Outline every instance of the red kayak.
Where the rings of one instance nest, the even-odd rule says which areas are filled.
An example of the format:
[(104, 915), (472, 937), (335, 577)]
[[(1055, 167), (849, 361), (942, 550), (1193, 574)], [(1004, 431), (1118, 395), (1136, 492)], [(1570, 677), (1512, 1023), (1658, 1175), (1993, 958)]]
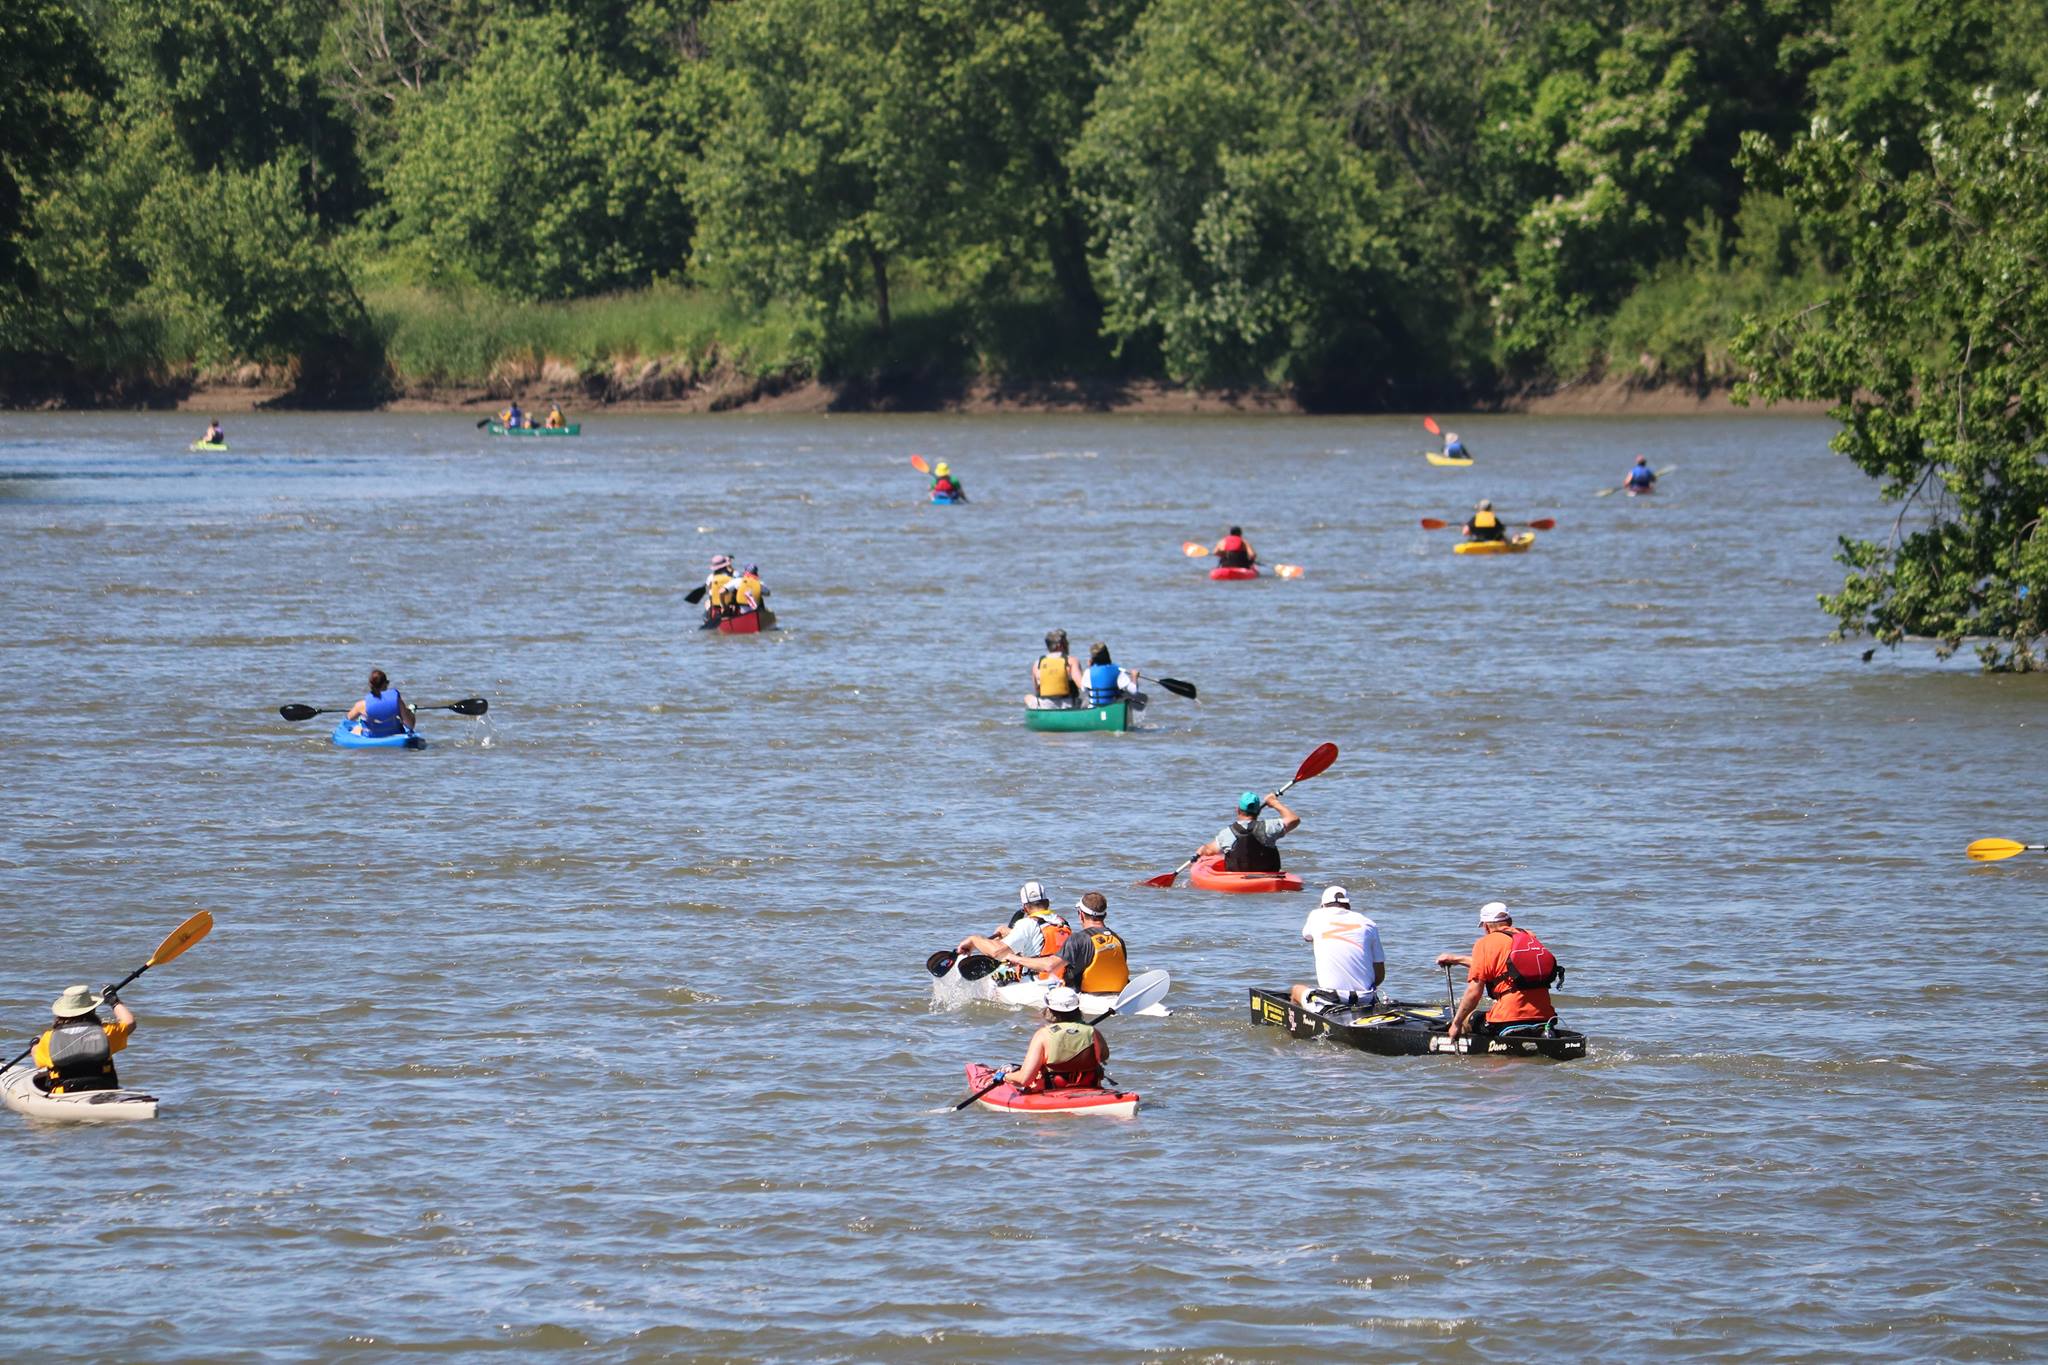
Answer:
[[(981, 1106), (1001, 1111), (1027, 1113), (1085, 1113), (1127, 1118), (1134, 1116), (1140, 1100), (1138, 1093), (1092, 1088), (1074, 1088), (1045, 1091), (1021, 1092), (1005, 1082), (982, 1096), (977, 1101)], [(968, 1063), (965, 1076), (971, 1089), (979, 1091), (994, 1079), (995, 1072), (984, 1064)]]
[(1211, 569), (1208, 576), (1212, 580), (1249, 580), (1259, 578), (1259, 571), (1254, 567), (1232, 567), (1218, 566)]
[(761, 612), (751, 611), (738, 615), (722, 617), (717, 622), (718, 632), (726, 634), (744, 634), (759, 633), (761, 626)]
[(1221, 854), (1195, 859), (1189, 871), (1190, 882), (1195, 887), (1214, 891), (1239, 893), (1300, 891), (1303, 886), (1302, 878), (1291, 873), (1235, 872), (1225, 870)]

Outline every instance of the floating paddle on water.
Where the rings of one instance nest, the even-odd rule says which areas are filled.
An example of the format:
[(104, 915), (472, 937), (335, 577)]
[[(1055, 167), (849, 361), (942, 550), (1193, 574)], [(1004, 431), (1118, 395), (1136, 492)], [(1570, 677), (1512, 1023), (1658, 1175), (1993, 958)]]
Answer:
[[(1294, 777), (1272, 794), (1276, 798), (1286, 792), (1299, 782), (1316, 776), (1328, 769), (1338, 757), (1338, 747), (1332, 742), (1325, 742), (1303, 760)], [(1171, 887), (1179, 875), (1189, 867), (1198, 855), (1192, 855), (1172, 872), (1147, 879), (1137, 885), (1148, 887)]]
[[(1628, 487), (1627, 482), (1623, 484), (1604, 488), (1596, 491), (1594, 497), (1604, 497)], [(1655, 471), (1656, 477), (1661, 478), (1675, 471), (1676, 465), (1671, 465)]]
[[(190, 917), (168, 936), (146, 962), (116, 984), (103, 990), (102, 995), (116, 995), (150, 968), (173, 960), (207, 935), (213, 926), (213, 918), (210, 912), (202, 911)], [(34, 1046), (32, 1042), (30, 1047), (0, 1067), (0, 1073), (16, 1066), (33, 1052)]]
[(2048, 849), (2048, 844), (2027, 844), (2000, 838), (1984, 838), (1972, 842), (1966, 849), (1967, 856), (1974, 861), (1998, 861), (2015, 856), (2025, 851)]
[[(1557, 524), (1555, 518), (1544, 518), (1531, 521), (1502, 524), (1509, 526), (1518, 526), (1545, 531), (1553, 529)], [(1420, 519), (1420, 524), (1423, 529), (1430, 530), (1448, 529), (1462, 526), (1462, 523), (1451, 522), (1440, 519), (1424, 517)]]
[[(1167, 994), (1171, 983), (1169, 974), (1164, 971), (1151, 971), (1132, 978), (1107, 1012), (1086, 1021), (1091, 1027), (1120, 1012), (1136, 1013), (1156, 1003)], [(961, 1111), (1006, 1082), (1006, 1073), (999, 1071), (992, 1082), (952, 1107), (955, 1112)]]
[[(414, 707), (414, 711), (423, 710), (446, 709), (462, 715), (475, 717), (485, 715), (489, 707), (488, 700), (480, 696), (443, 704), (421, 704)], [(302, 721), (317, 715), (344, 711), (349, 708), (317, 708), (297, 703), (284, 705), (279, 708), (280, 715), (288, 721)]]

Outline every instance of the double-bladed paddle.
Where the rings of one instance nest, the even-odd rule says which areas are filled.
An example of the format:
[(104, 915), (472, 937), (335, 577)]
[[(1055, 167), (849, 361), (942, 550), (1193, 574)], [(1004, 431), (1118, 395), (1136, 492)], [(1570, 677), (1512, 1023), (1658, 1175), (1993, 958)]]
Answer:
[[(1154, 970), (1132, 978), (1110, 1008), (1102, 1014), (1086, 1021), (1091, 1027), (1120, 1012), (1136, 1013), (1156, 1003), (1167, 994), (1171, 984), (1170, 975), (1162, 970)], [(952, 1107), (955, 1112), (961, 1111), (1006, 1082), (1007, 1073), (999, 1070), (992, 1082)]]
[[(1543, 518), (1532, 521), (1502, 524), (1509, 526), (1516, 526), (1545, 531), (1553, 529), (1557, 524), (1555, 518)], [(1462, 523), (1450, 522), (1441, 519), (1424, 517), (1420, 519), (1420, 524), (1423, 529), (1429, 530), (1448, 529), (1462, 525)]]
[(990, 975), (1001, 965), (997, 959), (989, 955), (977, 953), (959, 954), (953, 949), (932, 954), (927, 960), (926, 969), (935, 978), (942, 978), (957, 965), (962, 980), (971, 982)]
[[(459, 714), (473, 717), (486, 715), (489, 707), (488, 700), (480, 696), (443, 704), (422, 704), (413, 706), (415, 711), (422, 710), (447, 709)], [(344, 711), (349, 708), (318, 708), (295, 703), (283, 705), (279, 709), (280, 715), (288, 721), (302, 721), (317, 715)]]
[[(1184, 541), (1181, 548), (1184, 555), (1190, 558), (1199, 558), (1206, 557), (1214, 553), (1214, 549), (1199, 542), (1191, 541)], [(1269, 566), (1276, 576), (1285, 579), (1299, 578), (1305, 574), (1304, 566), (1289, 564), (1276, 564)]]
[[(157, 949), (144, 964), (117, 983), (102, 990), (102, 996), (114, 996), (152, 967), (173, 960), (207, 935), (213, 926), (213, 917), (209, 911), (200, 911), (189, 918), (163, 940)], [(35, 1044), (31, 1042), (30, 1047), (0, 1067), (0, 1072), (13, 1068), (33, 1052)]]
[(1974, 861), (1998, 861), (2015, 856), (2025, 851), (2036, 851), (2048, 849), (2048, 844), (2027, 844), (2000, 838), (1984, 838), (1972, 842), (1966, 849), (1967, 856)]
[[(1281, 796), (1299, 782), (1313, 777), (1327, 770), (1338, 757), (1338, 747), (1332, 742), (1325, 742), (1304, 759), (1293, 778), (1271, 795), (1275, 798)], [(1191, 866), (1198, 854), (1191, 856), (1172, 872), (1147, 879), (1137, 885), (1148, 887), (1171, 887), (1181, 873)]]

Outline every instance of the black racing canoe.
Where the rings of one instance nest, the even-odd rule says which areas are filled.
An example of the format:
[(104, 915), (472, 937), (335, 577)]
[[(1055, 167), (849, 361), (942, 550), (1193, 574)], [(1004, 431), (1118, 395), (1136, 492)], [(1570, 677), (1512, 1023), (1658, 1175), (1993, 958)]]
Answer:
[(1299, 1038), (1327, 1037), (1367, 1053), (1389, 1057), (1446, 1053), (1540, 1056), (1564, 1061), (1587, 1056), (1587, 1040), (1582, 1033), (1553, 1025), (1549, 1029), (1499, 1033), (1486, 1026), (1482, 1015), (1473, 1029), (1454, 1040), (1447, 1036), (1449, 1005), (1420, 1005), (1388, 1000), (1365, 1006), (1339, 1006), (1315, 1012), (1293, 1005), (1287, 990), (1249, 990), (1249, 1007), (1253, 1023), (1278, 1027)]

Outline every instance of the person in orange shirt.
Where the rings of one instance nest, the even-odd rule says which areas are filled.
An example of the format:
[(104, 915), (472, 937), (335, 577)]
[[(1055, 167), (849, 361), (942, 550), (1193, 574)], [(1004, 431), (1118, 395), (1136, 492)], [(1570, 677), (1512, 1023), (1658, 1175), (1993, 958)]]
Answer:
[(1438, 967), (1462, 965), (1468, 968), (1468, 983), (1455, 1008), (1448, 1027), (1448, 1036), (1454, 1039), (1462, 1033), (1484, 995), (1491, 995), (1493, 1003), (1482, 1026), (1495, 1029), (1514, 1023), (1544, 1023), (1557, 1018), (1547, 986), (1518, 984), (1517, 974), (1510, 969), (1509, 952), (1516, 936), (1512, 918), (1504, 903), (1496, 901), (1482, 906), (1479, 917), (1483, 931), (1468, 955), (1440, 954), (1436, 960)]
[[(52, 1005), (53, 1023), (35, 1042), (31, 1061), (42, 1072), (36, 1079), (37, 1087), (52, 1095), (119, 1088), (112, 1055), (123, 1049), (137, 1019), (110, 987), (95, 995), (85, 984), (66, 989)], [(102, 1004), (112, 1006), (112, 1020), (103, 1019), (96, 1012)]]

